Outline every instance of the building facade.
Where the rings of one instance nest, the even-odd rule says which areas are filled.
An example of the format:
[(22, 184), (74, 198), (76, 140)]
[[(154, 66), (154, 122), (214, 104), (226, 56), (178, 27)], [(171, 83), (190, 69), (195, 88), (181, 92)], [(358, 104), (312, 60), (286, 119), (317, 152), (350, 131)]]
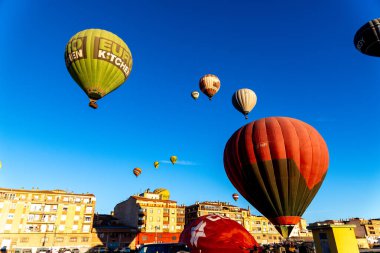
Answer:
[(43, 251), (42, 249), (48, 248), (54, 252), (64, 248), (68, 248), (77, 251), (85, 252), (91, 246), (92, 236), (92, 228), (96, 199), (93, 194), (77, 194), (68, 192), (61, 190), (40, 190), (36, 189), (32, 190), (14, 189), (0, 188), (0, 249), (22, 252), (36, 252)]
[[(186, 207), (186, 224), (187, 224), (199, 217), (204, 215), (213, 214), (224, 216), (234, 220), (247, 229), (251, 233), (258, 243), (262, 244), (277, 243), (283, 241), (282, 237), (268, 219), (262, 216), (258, 216), (250, 214), (250, 208), (246, 209), (235, 206), (227, 202), (211, 201), (206, 201), (204, 202), (197, 202), (194, 204)], [(297, 236), (301, 240), (312, 240), (312, 233), (306, 229), (306, 220), (301, 219), (300, 223), (296, 225), (292, 232), (291, 236)]]
[(151, 192), (148, 188), (145, 192), (138, 195), (133, 195), (126, 200), (117, 204), (114, 209), (114, 216), (121, 221), (124, 225), (136, 228), (138, 232), (135, 244), (138, 245), (155, 242), (178, 242), (180, 234), (184, 228), (185, 222), (185, 206), (181, 205), (177, 205), (177, 201), (170, 200), (170, 192), (162, 187)]

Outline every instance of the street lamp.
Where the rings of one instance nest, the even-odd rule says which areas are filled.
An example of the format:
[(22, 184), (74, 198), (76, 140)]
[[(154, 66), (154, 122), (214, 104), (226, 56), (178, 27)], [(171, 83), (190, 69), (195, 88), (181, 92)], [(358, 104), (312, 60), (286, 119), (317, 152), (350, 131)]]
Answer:
[(157, 229), (161, 228), (159, 226), (155, 226), (155, 243), (159, 242), (158, 241), (157, 233)]

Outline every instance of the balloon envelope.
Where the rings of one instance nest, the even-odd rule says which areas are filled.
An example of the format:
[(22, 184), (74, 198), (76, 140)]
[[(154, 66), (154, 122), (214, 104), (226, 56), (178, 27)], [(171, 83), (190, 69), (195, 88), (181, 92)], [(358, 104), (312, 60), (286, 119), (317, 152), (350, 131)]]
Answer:
[(203, 253), (218, 253), (222, 252), (241, 253), (249, 253), (251, 249), (258, 245), (252, 235), (241, 225), (235, 221), (223, 216), (215, 215), (207, 215), (200, 217), (186, 225), (180, 236), (180, 242), (187, 244), (191, 251), (192, 252), (200, 252), (199, 249)]
[(124, 83), (130, 74), (132, 67), (132, 56), (130, 50), (123, 40), (116, 35), (108, 31), (99, 29), (88, 29), (79, 32), (72, 37), (66, 46), (65, 55), (66, 66), (71, 76), (88, 96), (90, 100), (90, 107), (97, 108), (96, 101), (119, 87), (123, 83)]
[(197, 91), (193, 91), (191, 94), (192, 98), (195, 100), (197, 100), (199, 97), (199, 92)]
[(171, 163), (174, 165), (177, 161), (177, 156), (171, 156), (170, 159)]
[(232, 196), (232, 197), (236, 202), (238, 200), (239, 196), (237, 193), (234, 193)]
[(159, 162), (157, 161), (154, 162), (154, 167), (157, 168), (159, 167)]
[(212, 74), (208, 74), (204, 76), (199, 80), (199, 87), (202, 92), (207, 96), (208, 96), (211, 101), (211, 98), (219, 91), (221, 83), (218, 77)]
[(133, 170), (133, 174), (137, 177), (141, 174), (142, 170), (143, 169), (138, 168), (134, 168)]
[(372, 56), (376, 56), (379, 57), (380, 55), (380, 18), (376, 18), (368, 22), (361, 27), (356, 33), (354, 37), (354, 44), (357, 49), (364, 54)]
[(246, 119), (248, 118), (247, 114), (248, 115), (257, 103), (257, 98), (256, 94), (250, 89), (245, 88), (237, 90), (233, 95), (232, 98), (232, 103), (235, 108), (244, 115)]
[(254, 121), (242, 127), (233, 134), (226, 144), (224, 152), (224, 166), (228, 177), (240, 194), (273, 223), (278, 231), (285, 237), (289, 235), (294, 225), (298, 223), (301, 217), (321, 186), (327, 172), (329, 156), (327, 146), (321, 135), (311, 126), (299, 120), (285, 117), (270, 117)]

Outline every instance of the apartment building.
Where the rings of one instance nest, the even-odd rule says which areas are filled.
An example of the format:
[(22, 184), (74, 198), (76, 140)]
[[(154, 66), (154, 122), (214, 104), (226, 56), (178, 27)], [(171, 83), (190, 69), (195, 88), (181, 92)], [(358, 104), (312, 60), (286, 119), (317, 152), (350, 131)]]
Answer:
[(91, 246), (92, 236), (92, 228), (96, 199), (93, 194), (77, 194), (60, 190), (45, 190), (33, 189), (31, 190), (0, 188), (0, 248), (8, 250), (16, 250), (19, 252), (37, 252), (44, 248), (50, 248), (53, 252), (63, 248), (74, 248), (78, 251), (84, 252)]
[(141, 194), (131, 196), (126, 200), (116, 205), (114, 209), (114, 216), (118, 219), (125, 225), (135, 228), (137, 228), (138, 232), (135, 244), (137, 245), (154, 242), (178, 242), (179, 236), (183, 229), (185, 224), (185, 206), (181, 205), (177, 205), (176, 201), (170, 199), (170, 192), (166, 189), (160, 188), (151, 192), (149, 188)]
[[(246, 209), (235, 206), (227, 202), (211, 201), (207, 201), (203, 202), (197, 202), (194, 204), (186, 207), (186, 225), (200, 216), (211, 214), (215, 214), (227, 217), (234, 220), (247, 229), (254, 237), (258, 243), (264, 244), (281, 242), (283, 239), (282, 237), (268, 219), (262, 216), (251, 215), (250, 208)], [(312, 240), (312, 235), (306, 228), (306, 220), (301, 219), (300, 223), (295, 226), (293, 236), (297, 236), (301, 239), (305, 239)]]

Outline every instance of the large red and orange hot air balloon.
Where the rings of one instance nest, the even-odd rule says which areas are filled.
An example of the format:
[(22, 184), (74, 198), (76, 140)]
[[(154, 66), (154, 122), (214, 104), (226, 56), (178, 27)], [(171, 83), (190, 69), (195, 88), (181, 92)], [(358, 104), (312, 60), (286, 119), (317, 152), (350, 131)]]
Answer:
[(212, 74), (206, 74), (208, 75), (204, 75), (199, 81), (199, 87), (202, 92), (207, 96), (208, 96), (210, 100), (211, 100), (214, 95), (219, 91), (221, 83), (218, 77)]
[(298, 223), (301, 217), (321, 186), (327, 172), (329, 160), (327, 145), (321, 135), (311, 126), (299, 120), (285, 117), (270, 117), (254, 121), (242, 127), (233, 134), (226, 144), (224, 152), (224, 165), (227, 175), (232, 183), (242, 196), (250, 202), (254, 207), (271, 221), (276, 228), (284, 237), (288, 237), (294, 225)]

